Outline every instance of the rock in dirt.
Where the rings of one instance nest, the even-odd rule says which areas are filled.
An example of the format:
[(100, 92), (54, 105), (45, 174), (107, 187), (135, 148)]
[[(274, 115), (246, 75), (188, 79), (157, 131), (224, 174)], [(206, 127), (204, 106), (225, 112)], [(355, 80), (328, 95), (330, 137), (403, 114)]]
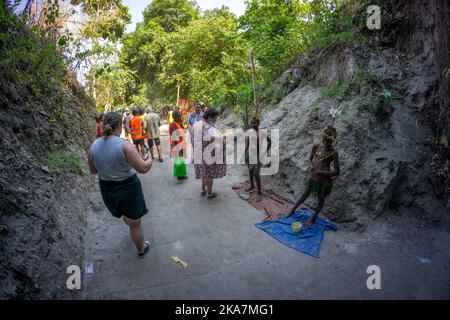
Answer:
[(8, 226), (0, 225), (0, 235), (5, 236), (3, 235), (8, 235), (9, 233), (9, 228), (7, 227)]
[(43, 166), (41, 167), (42, 171), (43, 171), (49, 174), (50, 172), (49, 168), (47, 167), (49, 166)]

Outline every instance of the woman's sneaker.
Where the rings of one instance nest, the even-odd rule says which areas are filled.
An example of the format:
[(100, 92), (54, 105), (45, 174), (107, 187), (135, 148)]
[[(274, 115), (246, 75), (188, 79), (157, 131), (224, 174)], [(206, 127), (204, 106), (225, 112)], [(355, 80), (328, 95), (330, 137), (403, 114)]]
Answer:
[(149, 241), (145, 241), (144, 244), (144, 248), (143, 252), (139, 253), (138, 254), (140, 258), (143, 258), (149, 251), (150, 247), (150, 243)]

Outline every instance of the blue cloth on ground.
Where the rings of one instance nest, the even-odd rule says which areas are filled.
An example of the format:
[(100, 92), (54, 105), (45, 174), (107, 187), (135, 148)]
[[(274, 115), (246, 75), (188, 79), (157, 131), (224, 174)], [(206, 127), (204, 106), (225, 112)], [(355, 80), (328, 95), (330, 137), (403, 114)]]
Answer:
[(296, 233), (292, 232), (292, 222), (299, 221), (304, 225), (312, 215), (313, 213), (305, 207), (295, 212), (295, 214), (288, 218), (283, 217), (276, 221), (267, 221), (256, 224), (256, 227), (264, 231), (285, 245), (291, 248), (319, 259), (319, 254), (325, 231), (333, 230), (334, 231), (338, 231), (338, 226), (337, 225), (319, 218), (318, 217), (314, 225), (308, 228), (303, 226), (300, 233)]

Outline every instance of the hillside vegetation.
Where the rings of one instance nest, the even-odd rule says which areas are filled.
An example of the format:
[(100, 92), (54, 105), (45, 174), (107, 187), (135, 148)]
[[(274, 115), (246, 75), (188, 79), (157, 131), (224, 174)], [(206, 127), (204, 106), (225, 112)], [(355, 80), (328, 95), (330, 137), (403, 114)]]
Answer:
[(71, 293), (67, 290), (63, 292), (55, 291), (55, 282), (65, 283), (64, 275), (66, 266), (73, 264), (81, 265), (84, 253), (83, 239), (84, 235), (86, 200), (83, 195), (91, 188), (91, 180), (86, 177), (85, 152), (95, 132), (93, 119), (94, 113), (91, 101), (66, 71), (65, 61), (56, 44), (52, 42), (37, 29), (27, 27), (24, 20), (16, 17), (8, 6), (1, 2), (0, 11), (0, 119), (0, 204), (0, 298), (39, 298), (65, 297)]

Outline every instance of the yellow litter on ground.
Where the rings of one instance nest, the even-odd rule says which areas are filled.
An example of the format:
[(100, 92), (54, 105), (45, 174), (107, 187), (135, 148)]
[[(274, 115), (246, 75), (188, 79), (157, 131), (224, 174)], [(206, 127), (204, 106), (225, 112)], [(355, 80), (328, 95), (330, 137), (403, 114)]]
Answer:
[(188, 264), (180, 258), (178, 256), (174, 256), (170, 258), (176, 263), (179, 263), (180, 264), (185, 268), (189, 267), (188, 266)]

